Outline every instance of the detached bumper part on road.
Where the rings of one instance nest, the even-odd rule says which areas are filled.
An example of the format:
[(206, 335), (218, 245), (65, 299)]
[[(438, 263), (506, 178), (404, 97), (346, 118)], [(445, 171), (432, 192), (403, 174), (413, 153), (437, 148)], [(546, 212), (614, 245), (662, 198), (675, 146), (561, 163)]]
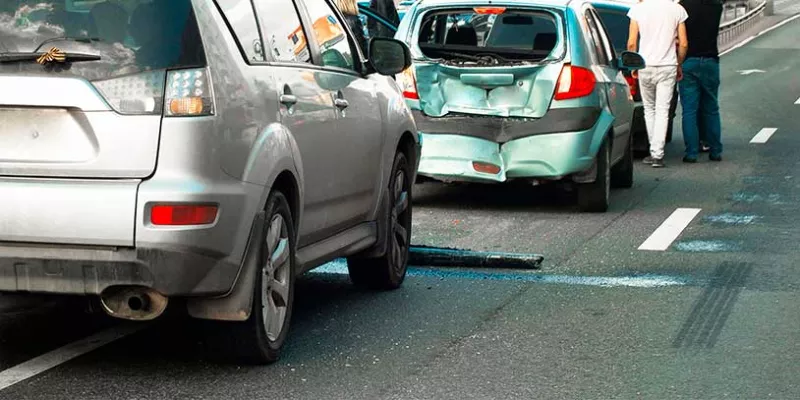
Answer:
[[(488, 117), (465, 117), (431, 118), (415, 113), (423, 144), (419, 174), (443, 181), (502, 182), (514, 178), (531, 178), (558, 179), (571, 174), (586, 170), (591, 167), (594, 157), (590, 150), (600, 115), (599, 110), (586, 109), (585, 115), (569, 120), (558, 118), (535, 120), (522, 120)], [(496, 174), (480, 172), (473, 166), (474, 161), (500, 167)]]

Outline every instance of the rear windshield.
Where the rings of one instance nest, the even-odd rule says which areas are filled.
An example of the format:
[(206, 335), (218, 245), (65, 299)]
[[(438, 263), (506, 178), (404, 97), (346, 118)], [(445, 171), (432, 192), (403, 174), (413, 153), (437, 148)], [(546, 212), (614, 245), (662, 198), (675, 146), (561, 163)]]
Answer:
[(538, 62), (556, 55), (559, 35), (556, 17), (551, 13), (544, 11), (519, 10), (487, 7), (486, 9), (451, 10), (430, 12), (423, 17), (419, 33), (419, 48), (425, 56), (462, 64), (476, 63), (485, 65), (527, 62)]
[(621, 52), (627, 50), (627, 40), (629, 29), (630, 20), (624, 13), (620, 12), (601, 9), (596, 9), (609, 35), (616, 52)]
[[(0, 73), (12, 73), (16, 72), (79, 75), (92, 81), (151, 70), (179, 67), (205, 66), (205, 59), (190, 0), (91, 0), (87, 1), (67, 0), (0, 0)], [(8, 58), (9, 55), (47, 52), (54, 46), (68, 54), (72, 53), (99, 56), (100, 60), (53, 63), (44, 66), (37, 64), (35, 59)]]

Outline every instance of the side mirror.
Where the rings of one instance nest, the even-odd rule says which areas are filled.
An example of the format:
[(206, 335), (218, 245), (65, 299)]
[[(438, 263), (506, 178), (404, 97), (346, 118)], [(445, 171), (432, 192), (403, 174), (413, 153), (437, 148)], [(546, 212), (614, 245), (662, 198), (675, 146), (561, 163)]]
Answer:
[(623, 51), (620, 55), (617, 61), (618, 68), (622, 70), (633, 71), (643, 69), (647, 66), (643, 57), (637, 53), (628, 51)]
[(404, 43), (394, 39), (381, 37), (375, 37), (370, 41), (369, 50), (369, 56), (370, 62), (375, 71), (382, 75), (393, 76), (407, 69), (412, 63), (410, 50)]

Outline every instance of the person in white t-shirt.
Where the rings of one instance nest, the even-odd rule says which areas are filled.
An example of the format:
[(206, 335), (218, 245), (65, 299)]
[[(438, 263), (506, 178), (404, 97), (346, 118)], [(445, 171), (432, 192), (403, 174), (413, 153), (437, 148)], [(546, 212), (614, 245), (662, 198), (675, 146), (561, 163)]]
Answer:
[[(646, 68), (638, 72), (639, 84), (644, 108), (645, 120), (650, 146), (650, 156), (645, 158), (644, 162), (655, 167), (664, 167), (664, 148), (669, 120), (670, 107), (676, 82), (682, 78), (681, 65), (685, 58), (688, 46), (685, 24), (688, 16), (683, 7), (673, 0), (644, 0), (631, 7), (628, 16), (631, 20), (628, 41), (628, 50), (638, 52), (645, 60)], [(677, 35), (678, 47), (676, 52), (675, 39)]]

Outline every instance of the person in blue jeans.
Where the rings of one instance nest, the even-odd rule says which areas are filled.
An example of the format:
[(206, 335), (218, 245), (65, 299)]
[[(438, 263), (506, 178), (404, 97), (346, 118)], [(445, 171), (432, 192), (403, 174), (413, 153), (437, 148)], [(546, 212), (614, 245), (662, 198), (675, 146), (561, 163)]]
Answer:
[(688, 15), (686, 28), (689, 45), (686, 58), (683, 64), (683, 78), (679, 83), (679, 90), (682, 109), (682, 126), (686, 149), (683, 161), (687, 163), (696, 163), (701, 149), (701, 139), (709, 148), (709, 160), (721, 162), (723, 149), (721, 138), (721, 122), (718, 95), (720, 83), (720, 75), (718, 41), (719, 23), (722, 17), (723, 7), (721, 0), (683, 0), (682, 3)]

